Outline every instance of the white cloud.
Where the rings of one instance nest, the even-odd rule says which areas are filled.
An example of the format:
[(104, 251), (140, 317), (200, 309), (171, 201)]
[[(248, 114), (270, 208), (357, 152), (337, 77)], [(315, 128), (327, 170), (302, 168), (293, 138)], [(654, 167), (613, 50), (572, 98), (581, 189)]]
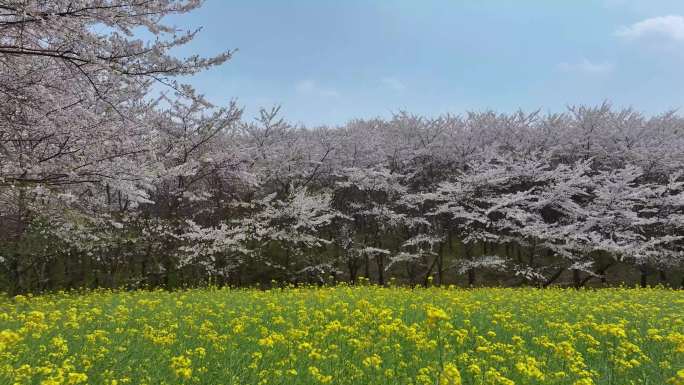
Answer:
[(684, 41), (684, 17), (677, 15), (669, 15), (646, 19), (635, 23), (629, 26), (624, 26), (618, 29), (615, 33), (616, 36), (626, 39), (631, 40), (637, 39), (648, 36), (664, 38), (676, 41)]
[(394, 77), (385, 77), (381, 79), (381, 83), (385, 86), (393, 90), (397, 91), (401, 91), (405, 89), (407, 89), (406, 88), (405, 84), (398, 79)]
[(558, 69), (564, 72), (579, 72), (591, 74), (602, 74), (611, 72), (614, 68), (614, 64), (608, 62), (604, 62), (596, 63), (589, 60), (584, 57), (580, 62), (576, 63), (572, 63), (564, 62), (558, 64)]
[(335, 89), (322, 87), (316, 82), (313, 80), (308, 79), (302, 81), (297, 84), (295, 88), (298, 93), (305, 95), (310, 95), (321, 97), (338, 97), (339, 93)]

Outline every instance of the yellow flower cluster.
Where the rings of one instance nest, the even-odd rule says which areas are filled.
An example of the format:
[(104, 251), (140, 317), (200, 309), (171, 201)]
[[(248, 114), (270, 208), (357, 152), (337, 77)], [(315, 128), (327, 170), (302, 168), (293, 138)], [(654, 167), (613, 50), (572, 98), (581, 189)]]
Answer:
[(177, 377), (188, 379), (192, 376), (192, 363), (191, 359), (185, 356), (181, 355), (182, 356), (178, 356), (172, 357), (170, 367), (174, 372)]
[(444, 368), (440, 376), (439, 385), (462, 385), (462, 381), (461, 377), (460, 372), (456, 366), (450, 363), (447, 363)]
[(647, 289), (616, 288), (603, 290), (410, 288), (339, 285), (335, 287), (294, 287), (265, 290), (211, 288), (171, 292), (159, 291), (95, 291), (82, 294), (62, 293), (40, 296), (0, 297), (0, 384), (23, 385), (66, 385), (89, 384), (119, 385), (186, 384), (289, 384), (520, 385), (527, 384), (550, 385), (653, 384), (684, 385), (684, 292), (659, 288)]
[(427, 322), (430, 326), (434, 326), (443, 320), (445, 321), (449, 319), (448, 314), (443, 310), (439, 308), (434, 306), (428, 305), (426, 309), (426, 314)]

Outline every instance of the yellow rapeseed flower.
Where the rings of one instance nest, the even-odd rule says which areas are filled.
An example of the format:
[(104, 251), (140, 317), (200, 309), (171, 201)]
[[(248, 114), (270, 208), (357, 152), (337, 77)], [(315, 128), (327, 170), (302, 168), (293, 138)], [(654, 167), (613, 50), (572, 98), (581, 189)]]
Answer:
[(440, 320), (449, 320), (449, 316), (445, 311), (440, 308), (434, 306), (428, 305), (426, 308), (426, 312), (428, 325), (435, 326)]
[(451, 363), (446, 363), (440, 376), (439, 385), (462, 385), (462, 381), (460, 372), (456, 366)]

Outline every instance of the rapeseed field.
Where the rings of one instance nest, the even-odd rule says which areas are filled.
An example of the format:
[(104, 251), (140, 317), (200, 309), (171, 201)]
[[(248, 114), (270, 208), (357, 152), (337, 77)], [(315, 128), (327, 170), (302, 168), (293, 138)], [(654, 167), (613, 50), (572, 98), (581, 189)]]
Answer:
[(504, 385), (523, 384), (566, 384), (571, 385), (616, 384), (684, 385), (684, 292), (659, 288), (647, 289), (620, 288), (595, 290), (528, 289), (390, 288), (342, 285), (322, 288), (242, 289), (197, 289), (181, 291), (100, 291), (32, 296), (0, 297), (0, 384), (94, 384), (113, 385), (136, 384), (386, 384), (445, 385), (468, 384)]

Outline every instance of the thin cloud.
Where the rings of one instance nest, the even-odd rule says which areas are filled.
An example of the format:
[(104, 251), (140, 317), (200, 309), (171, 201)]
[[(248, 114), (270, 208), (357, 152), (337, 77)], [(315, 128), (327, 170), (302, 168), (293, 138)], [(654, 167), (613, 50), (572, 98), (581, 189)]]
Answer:
[(669, 15), (646, 19), (635, 23), (629, 26), (623, 26), (614, 33), (618, 37), (630, 40), (634, 40), (646, 37), (658, 37), (676, 41), (680, 41), (684, 42), (684, 17), (677, 15)]
[(584, 58), (580, 62), (576, 63), (572, 63), (564, 62), (558, 64), (558, 70), (565, 72), (578, 72), (590, 74), (602, 74), (612, 72), (614, 68), (614, 64), (608, 62), (604, 62), (596, 63)]
[(313, 80), (308, 79), (302, 81), (297, 84), (295, 88), (298, 93), (304, 95), (310, 95), (322, 97), (339, 97), (339, 92), (332, 88), (326, 88), (321, 86)]
[(401, 91), (405, 89), (407, 89), (406, 88), (405, 84), (398, 79), (394, 77), (385, 77), (381, 79), (381, 83), (385, 86), (393, 90), (397, 91)]

